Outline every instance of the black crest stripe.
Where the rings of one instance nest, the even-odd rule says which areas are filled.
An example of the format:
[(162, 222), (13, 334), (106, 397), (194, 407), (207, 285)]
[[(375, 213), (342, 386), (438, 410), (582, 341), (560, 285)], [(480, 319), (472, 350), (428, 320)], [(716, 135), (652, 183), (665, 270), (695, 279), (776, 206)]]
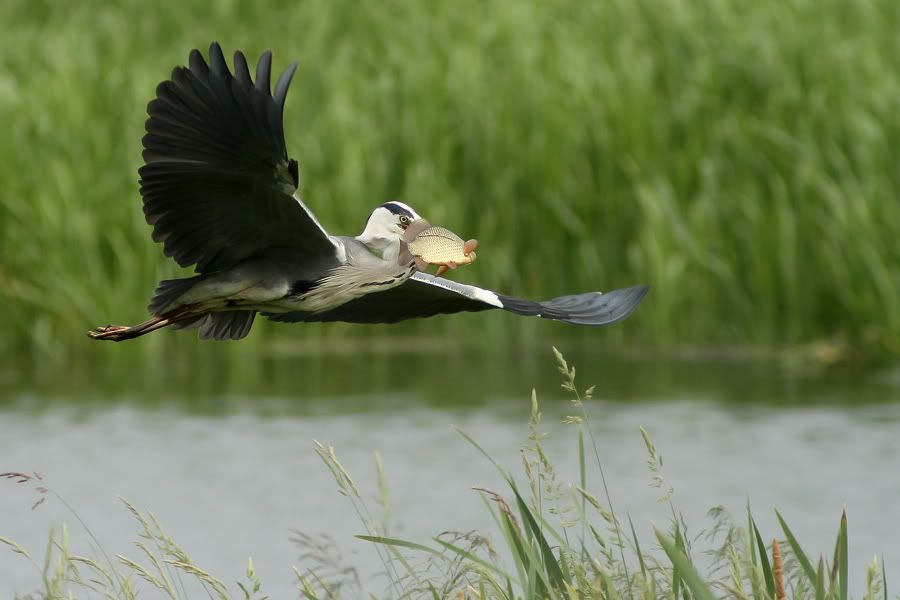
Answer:
[(410, 218), (414, 217), (413, 213), (407, 209), (394, 202), (388, 202), (381, 205), (383, 207), (389, 210), (391, 213), (399, 215), (404, 215)]

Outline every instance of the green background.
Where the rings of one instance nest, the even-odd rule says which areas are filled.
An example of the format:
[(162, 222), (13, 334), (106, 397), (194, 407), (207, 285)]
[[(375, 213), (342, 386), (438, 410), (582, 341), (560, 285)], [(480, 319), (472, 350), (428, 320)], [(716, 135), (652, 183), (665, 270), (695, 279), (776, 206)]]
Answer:
[(157, 334), (130, 347), (90, 344), (83, 333), (97, 324), (139, 322), (156, 281), (180, 272), (149, 239), (137, 187), (145, 109), (157, 84), (194, 49), (218, 40), (228, 56), (239, 47), (252, 59), (271, 48), (276, 71), (297, 59), (300, 65), (287, 101), (285, 125), (289, 153), (301, 162), (301, 193), (331, 233), (356, 234), (373, 205), (402, 198), (427, 218), (481, 242), (478, 262), (453, 274), (461, 280), (530, 298), (648, 283), (652, 293), (628, 322), (600, 332), (498, 314), (460, 315), (388, 327), (332, 325), (282, 326), (259, 321), (249, 339), (213, 352), (242, 357), (274, 345), (431, 338), (457, 344), (490, 346), (578, 336), (609, 347), (772, 349), (826, 345), (826, 356), (888, 356), (900, 348), (900, 3), (895, 0), (712, 2), (635, 0), (527, 2), (182, 2), (154, 5), (141, 1), (60, 3), (7, 0), (0, 5), (0, 257), (0, 353), (36, 364), (73, 364), (118, 352), (145, 361), (212, 351), (191, 333)]

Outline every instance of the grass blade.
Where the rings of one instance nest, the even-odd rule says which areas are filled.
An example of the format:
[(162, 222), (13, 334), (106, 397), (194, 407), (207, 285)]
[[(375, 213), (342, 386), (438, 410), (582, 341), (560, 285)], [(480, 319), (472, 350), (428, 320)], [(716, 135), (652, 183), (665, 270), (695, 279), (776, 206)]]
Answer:
[(790, 546), (801, 567), (812, 585), (816, 585), (816, 572), (813, 568), (812, 563), (802, 549), (797, 539), (780, 513), (776, 509), (775, 513)]
[(603, 583), (605, 595), (603, 596), (608, 600), (622, 600), (612, 581), (606, 570), (601, 570), (600, 573)]
[[(684, 600), (687, 600), (686, 590), (682, 590), (682, 578), (681, 578), (679, 569), (673, 569), (673, 599), (678, 600), (680, 595), (684, 595)], [(675, 536), (674, 540), (676, 549), (687, 556), (679, 522), (675, 519)]]
[(635, 545), (635, 550), (638, 558), (641, 571), (644, 581), (648, 580), (647, 579), (647, 571), (645, 562), (643, 554), (641, 550), (640, 544), (637, 536), (635, 530), (631, 517), (628, 514), (628, 519), (632, 535), (633, 540)]
[(579, 467), (580, 485), (582, 489), (587, 489), (586, 476), (586, 470), (585, 451), (583, 431), (581, 427), (579, 427), (578, 434), (578, 449)]
[(769, 562), (765, 543), (764, 543), (755, 521), (751, 515), (750, 519), (754, 534), (756, 539), (758, 554), (763, 571), (767, 590), (769, 596), (774, 598), (775, 594), (775, 587), (774, 576)]
[(418, 543), (395, 538), (389, 538), (377, 536), (361, 535), (357, 535), (356, 538), (362, 540), (393, 547), (400, 547), (423, 552), (447, 561), (447, 557), (443, 555), (440, 551)]
[[(578, 448), (579, 466), (580, 490), (587, 490), (586, 475), (586, 467), (583, 428), (579, 425), (578, 432)], [(582, 516), (581, 539), (581, 560), (584, 561), (587, 556), (587, 549), (585, 548), (586, 528), (586, 519)], [(581, 512), (583, 516), (586, 511), (586, 499), (582, 493), (581, 502)]]
[(825, 569), (824, 558), (820, 555), (814, 586), (815, 584), (815, 600), (825, 600), (825, 595), (826, 591), (825, 586)]
[(486, 458), (491, 462), (498, 471), (511, 486), (513, 483), (512, 479), (509, 473), (502, 468), (487, 451), (483, 448), (472, 438), (466, 433), (459, 428), (455, 428), (458, 433), (471, 445)]
[(496, 566), (490, 563), (478, 556), (460, 547), (445, 541), (434, 537), (434, 541), (452, 552), (461, 558), (475, 563), (487, 570), (508, 579), (508, 574), (503, 571)]
[(847, 520), (846, 509), (842, 514), (839, 537), (839, 545), (840, 549), (839, 564), (840, 590), (840, 600), (848, 600), (848, 541)]
[(518, 491), (517, 486), (511, 485), (512, 489), (516, 497), (517, 504), (521, 515), (525, 524), (538, 544), (546, 571), (549, 578), (554, 589), (561, 590), (565, 590), (565, 582), (569, 581), (568, 573), (564, 574), (563, 569), (567, 571), (567, 567), (563, 561), (558, 561), (552, 551), (537, 521)]
[(654, 527), (654, 532), (661, 546), (671, 561), (673, 565), (679, 572), (680, 578), (691, 592), (695, 600), (717, 600), (708, 585), (704, 583), (701, 577), (684, 552), (678, 549), (674, 540)]
[(757, 554), (757, 539), (755, 535), (755, 529), (752, 516), (748, 500), (747, 511), (748, 518), (747, 531), (748, 551), (751, 563), (750, 579), (752, 594), (754, 600), (763, 600), (757, 574), (758, 559)]

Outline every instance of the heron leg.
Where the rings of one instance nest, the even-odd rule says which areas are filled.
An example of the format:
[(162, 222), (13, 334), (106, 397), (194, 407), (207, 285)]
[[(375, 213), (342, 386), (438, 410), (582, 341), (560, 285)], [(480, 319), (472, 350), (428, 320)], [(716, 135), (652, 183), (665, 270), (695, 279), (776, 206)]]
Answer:
[(88, 332), (88, 337), (98, 340), (121, 341), (135, 338), (170, 324), (171, 321), (162, 317), (155, 317), (155, 318), (134, 326), (118, 326), (112, 325), (104, 327), (99, 327)]
[(132, 326), (122, 326), (112, 325), (95, 328), (87, 333), (88, 337), (96, 340), (121, 341), (138, 337), (152, 332), (172, 324), (191, 312), (182, 308), (171, 312), (165, 315), (154, 317), (142, 323)]

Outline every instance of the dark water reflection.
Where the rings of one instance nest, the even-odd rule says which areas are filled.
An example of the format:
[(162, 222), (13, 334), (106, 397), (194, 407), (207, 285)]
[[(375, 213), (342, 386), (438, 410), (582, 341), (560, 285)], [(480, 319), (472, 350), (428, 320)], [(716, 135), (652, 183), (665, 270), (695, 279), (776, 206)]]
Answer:
[[(316, 348), (276, 347), (257, 354), (244, 349), (234, 352), (220, 344), (207, 344), (203, 352), (148, 364), (138, 355), (107, 355), (67, 367), (20, 369), (7, 365), (6, 377), (0, 377), (0, 407), (20, 409), (52, 409), (60, 404), (90, 406), (127, 403), (150, 407), (163, 405), (201, 414), (226, 414), (234, 410), (279, 414), (297, 414), (380, 411), (393, 407), (481, 407), (487, 398), (527, 395), (533, 387), (551, 398), (559, 395), (559, 375), (549, 345), (498, 353), (447, 350), (440, 340), (366, 340), (338, 351), (318, 352)], [(829, 369), (812, 360), (790, 360), (705, 353), (656, 355), (637, 352), (624, 354), (563, 345), (568, 362), (577, 367), (581, 386), (597, 385), (597, 396), (615, 401), (665, 401), (675, 398), (708, 399), (721, 403), (795, 406), (869, 404), (895, 401), (900, 389), (895, 371), (862, 371), (846, 367)]]

